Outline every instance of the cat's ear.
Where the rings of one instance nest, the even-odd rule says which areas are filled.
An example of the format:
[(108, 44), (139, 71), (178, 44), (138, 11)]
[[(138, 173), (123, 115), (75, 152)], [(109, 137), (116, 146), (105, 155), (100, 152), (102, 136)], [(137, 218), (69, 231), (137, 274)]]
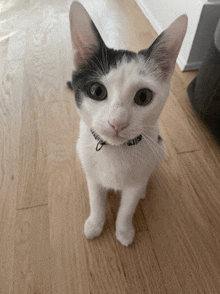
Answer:
[(104, 43), (101, 37), (92, 20), (87, 12), (83, 6), (78, 2), (74, 1), (71, 6), (69, 14), (71, 36), (73, 48), (76, 52), (74, 56), (74, 62), (77, 69), (86, 62), (87, 59), (93, 55), (95, 51), (99, 49), (100, 46), (104, 44)]
[(148, 49), (140, 51), (139, 54), (144, 55), (146, 59), (153, 60), (154, 64), (160, 68), (162, 77), (165, 78), (173, 72), (175, 65), (176, 60), (180, 50), (182, 43), (186, 33), (187, 27), (188, 19), (187, 15), (181, 15), (164, 31), (158, 37)]

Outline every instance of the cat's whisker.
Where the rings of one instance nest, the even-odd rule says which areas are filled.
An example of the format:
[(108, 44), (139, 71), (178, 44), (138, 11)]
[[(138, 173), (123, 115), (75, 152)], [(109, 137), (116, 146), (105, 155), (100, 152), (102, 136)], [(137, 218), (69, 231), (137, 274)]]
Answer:
[(82, 78), (78, 80), (79, 85), (74, 85), (75, 88), (77, 88), (81, 89), (80, 82), (82, 82), (83, 80), (83, 83), (86, 79), (86, 82), (89, 82), (87, 83), (92, 82), (96, 79), (97, 79), (97, 75), (92, 76), (91, 74), (90, 77), (85, 79), (86, 78)]
[(143, 126), (153, 128), (158, 128), (157, 124), (156, 126), (155, 126), (144, 124), (143, 125)]
[[(146, 134), (146, 132), (145, 132), (140, 133), (144, 136), (142, 137), (146, 136), (149, 140), (150, 139), (152, 143), (156, 144), (155, 148), (156, 147), (159, 147), (159, 149), (156, 148), (157, 152), (160, 153), (161, 151), (163, 157), (164, 149), (164, 148), (158, 144), (158, 142), (152, 139), (149, 135), (150, 134)], [(158, 135), (158, 132), (153, 132), (155, 131), (147, 130), (150, 132), (154, 133)]]
[(135, 146), (131, 146), (133, 147), (132, 150), (132, 154), (131, 155), (133, 158), (140, 159), (143, 154), (142, 153), (141, 151), (140, 153), (140, 149), (139, 151), (136, 145), (133, 145)]
[[(160, 127), (158, 126), (154, 126), (143, 124), (143, 127), (153, 128), (157, 128), (160, 129)], [(163, 126), (161, 127), (164, 129), (171, 129), (169, 127)]]
[(160, 157), (159, 159), (156, 152), (156, 150), (152, 145), (152, 143), (148, 140), (150, 139), (145, 138), (144, 139), (148, 144), (153, 152), (159, 164), (160, 163), (161, 163)]
[[(103, 69), (101, 65), (100, 66), (100, 68), (94, 61), (90, 60), (89, 59), (89, 63), (92, 65), (93, 65), (95, 70), (90, 69), (90, 71), (93, 71), (96, 75), (97, 78), (97, 74), (101, 76), (102, 74), (103, 76)], [(100, 64), (100, 62), (98, 63)]]
[(136, 159), (140, 158), (139, 157), (137, 153), (137, 149), (135, 147), (135, 145), (132, 151), (132, 157)]
[(104, 68), (103, 67), (102, 63), (99, 59), (94, 53), (93, 56), (97, 61), (100, 66), (101, 71), (102, 69), (102, 74), (106, 73), (105, 72)]
[(158, 144), (158, 142), (154, 141), (150, 136), (145, 133), (142, 133), (143, 137), (145, 136), (149, 139), (154, 143), (158, 146), (156, 147), (159, 147), (164, 153), (164, 151), (163, 147)]
[[(98, 76), (102, 76), (103, 75), (102, 71), (99, 67), (95, 66), (97, 67), (93, 70), (89, 70), (94, 73), (95, 73), (94, 77), (91, 78), (96, 79), (97, 79)], [(96, 64), (92, 62), (94, 65)]]
[[(150, 137), (147, 138), (143, 136), (144, 140), (150, 145), (151, 145), (154, 150), (161, 159), (163, 159), (164, 155), (164, 151), (162, 147), (157, 143), (153, 140), (153, 142), (157, 144), (157, 146), (153, 146), (153, 143), (150, 141), (149, 140)], [(160, 149), (156, 148), (157, 147), (158, 147), (159, 145)]]
[(103, 67), (100, 61), (96, 56), (92, 49), (93, 48), (87, 47), (85, 45), (85, 48), (86, 50), (91, 52), (92, 57), (93, 57), (97, 60), (100, 67), (100, 69), (97, 64), (90, 59), (92, 58), (87, 59), (87, 62), (93, 64), (96, 69), (98, 70), (99, 74), (103, 75), (102, 74), (104, 73), (103, 68)]
[[(96, 74), (95, 75), (96, 77), (98, 72), (92, 69), (86, 70), (88, 69), (80, 69), (80, 72), (82, 73), (86, 73), (90, 72), (88, 73), (92, 72)], [(93, 66), (95, 67), (99, 70), (100, 70), (95, 63), (91, 60), (92, 61), (88, 61), (90, 62), (95, 65)], [(90, 74), (89, 77), (90, 78), (93, 76)], [(98, 73), (101, 74), (101, 72)]]
[[(160, 133), (157, 131), (155, 131), (151, 129), (147, 129), (147, 131), (153, 133), (158, 135)], [(145, 128), (145, 131), (143, 127), (143, 132), (145, 132), (146, 130)]]
[(103, 73), (99, 72), (100, 69), (98, 69), (98, 71), (90, 69), (90, 73), (91, 72), (95, 74), (93, 77), (91, 74), (89, 79), (92, 80), (97, 78), (97, 74), (100, 75)]

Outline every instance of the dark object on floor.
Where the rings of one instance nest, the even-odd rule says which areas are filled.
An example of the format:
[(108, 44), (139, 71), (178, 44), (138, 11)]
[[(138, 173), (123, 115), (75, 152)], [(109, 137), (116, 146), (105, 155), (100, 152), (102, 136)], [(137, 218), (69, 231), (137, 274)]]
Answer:
[(189, 85), (187, 89), (188, 95), (190, 99), (191, 103), (193, 107), (200, 117), (209, 128), (212, 133), (217, 140), (220, 145), (220, 19), (215, 32), (214, 40), (210, 47), (209, 51), (196, 77)]

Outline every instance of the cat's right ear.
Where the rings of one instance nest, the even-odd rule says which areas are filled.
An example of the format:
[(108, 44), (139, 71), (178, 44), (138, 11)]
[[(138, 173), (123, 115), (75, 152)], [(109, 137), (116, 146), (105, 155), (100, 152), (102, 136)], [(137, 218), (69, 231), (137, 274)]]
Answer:
[(73, 48), (76, 52), (74, 56), (74, 63), (77, 69), (81, 67), (82, 65), (86, 63), (87, 59), (91, 57), (104, 43), (101, 37), (92, 20), (87, 12), (83, 6), (78, 2), (74, 1), (71, 6), (69, 14), (71, 36)]
[(175, 67), (175, 63), (181, 47), (184, 38), (186, 33), (187, 27), (188, 19), (187, 15), (182, 15), (176, 19), (166, 30), (161, 33), (149, 48), (145, 50), (142, 50), (138, 53), (144, 56), (146, 60), (151, 60), (156, 65), (157, 65), (160, 70), (160, 74), (163, 79), (170, 77)]

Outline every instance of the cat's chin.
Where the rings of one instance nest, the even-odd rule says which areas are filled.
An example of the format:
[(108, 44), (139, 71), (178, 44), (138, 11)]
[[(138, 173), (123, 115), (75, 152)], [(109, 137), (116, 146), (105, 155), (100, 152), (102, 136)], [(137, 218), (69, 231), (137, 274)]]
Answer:
[(117, 135), (110, 136), (102, 135), (101, 137), (108, 145), (117, 146), (121, 145), (127, 142), (129, 140), (127, 139)]
[(125, 139), (121, 137), (115, 136), (110, 138), (109, 138), (105, 141), (107, 141), (109, 145), (116, 146), (122, 145), (123, 144), (127, 142), (128, 140)]
[(106, 138), (106, 142), (109, 142), (107, 143), (113, 146), (117, 146), (122, 145), (128, 142), (134, 138), (135, 137), (128, 138), (116, 135)]

